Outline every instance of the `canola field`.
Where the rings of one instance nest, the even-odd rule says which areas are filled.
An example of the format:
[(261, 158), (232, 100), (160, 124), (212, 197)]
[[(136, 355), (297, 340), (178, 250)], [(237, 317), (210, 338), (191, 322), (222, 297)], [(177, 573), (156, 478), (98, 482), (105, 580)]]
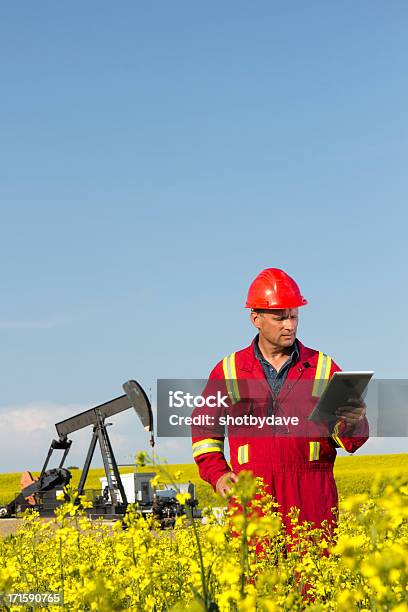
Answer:
[[(336, 459), (335, 468), (335, 475), (340, 497), (352, 494), (357, 491), (361, 493), (368, 493), (373, 479), (379, 472), (393, 476), (408, 473), (408, 453), (401, 454), (341, 456)], [(165, 468), (172, 477), (178, 472), (182, 470), (184, 483), (190, 481), (197, 485), (197, 495), (201, 507), (224, 505), (223, 499), (214, 494), (211, 487), (200, 479), (196, 465), (192, 464), (170, 464)], [(14, 473), (4, 474), (0, 473), (0, 507), (8, 502), (19, 492), (21, 473)], [(100, 492), (100, 483), (99, 478), (105, 475), (103, 468), (90, 469), (86, 485), (88, 489)], [(80, 469), (73, 469), (72, 474), (72, 483), (74, 487), (78, 485), (81, 473)], [(155, 466), (137, 467), (140, 471), (150, 472), (155, 471)], [(122, 474), (133, 472), (134, 468), (120, 468)], [(32, 474), (38, 476), (39, 472), (32, 471)]]
[[(329, 529), (316, 530), (297, 521), (296, 509), (292, 512), (290, 533), (282, 528), (282, 522), (272, 499), (263, 495), (262, 502), (253, 500), (262, 485), (243, 472), (234, 495), (245, 511), (220, 523), (209, 513), (206, 525), (190, 521), (185, 517), (178, 519), (174, 531), (160, 531), (152, 519), (141, 518), (133, 508), (126, 518), (126, 530), (119, 521), (113, 527), (89, 521), (74, 503), (67, 503), (59, 509), (54, 523), (42, 522), (31, 512), (16, 535), (0, 540), (0, 593), (33, 592), (64, 593), (64, 609), (79, 611), (95, 610), (105, 612), (126, 610), (149, 611), (235, 611), (350, 610), (407, 612), (408, 608), (408, 455), (381, 456), (338, 458), (336, 473), (341, 499), (339, 526), (333, 534)], [(195, 466), (163, 466), (158, 480), (178, 482), (197, 481)], [(30, 608), (29, 601), (24, 608), (3, 600), (3, 610), (62, 610), (56, 606)], [(209, 502), (219, 505), (219, 500), (201, 484)], [(3, 475), (3, 482), (14, 488), (12, 477)], [(261, 509), (261, 513), (252, 511), (254, 504)], [(95, 483), (101, 472), (94, 471)], [(186, 501), (180, 493), (180, 502)]]

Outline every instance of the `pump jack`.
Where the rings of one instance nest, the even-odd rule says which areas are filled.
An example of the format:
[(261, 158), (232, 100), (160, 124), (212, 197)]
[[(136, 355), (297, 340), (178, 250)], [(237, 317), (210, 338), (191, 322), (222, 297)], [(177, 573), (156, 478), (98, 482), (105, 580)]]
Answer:
[[(88, 511), (93, 515), (98, 514), (107, 516), (114, 515), (122, 515), (126, 512), (127, 500), (126, 495), (108, 434), (105, 419), (133, 407), (141, 421), (145, 430), (151, 433), (150, 445), (154, 447), (153, 416), (150, 402), (143, 388), (135, 380), (128, 380), (123, 386), (125, 394), (55, 424), (58, 435), (58, 440), (53, 439), (39, 477), (35, 480), (29, 472), (24, 472), (22, 480), (22, 490), (10, 503), (0, 509), (0, 518), (15, 516), (17, 512), (27, 508), (37, 508), (42, 516), (52, 515), (54, 510), (65, 501), (57, 499), (57, 492), (70, 482), (72, 476), (70, 471), (63, 467), (72, 443), (68, 435), (88, 426), (92, 426), (92, 436), (79, 483), (77, 500), (84, 493), (85, 485), (92, 459), (98, 441), (107, 478), (108, 498)], [(63, 450), (63, 455), (58, 467), (46, 470), (54, 450)]]

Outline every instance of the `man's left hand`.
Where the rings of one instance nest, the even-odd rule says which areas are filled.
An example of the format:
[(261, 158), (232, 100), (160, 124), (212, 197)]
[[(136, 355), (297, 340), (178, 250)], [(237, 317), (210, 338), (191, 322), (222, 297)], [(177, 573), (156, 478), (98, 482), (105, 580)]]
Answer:
[(366, 411), (366, 406), (364, 401), (360, 398), (353, 398), (348, 400), (346, 404), (337, 408), (336, 413), (339, 421), (344, 421), (347, 427), (353, 427), (360, 421), (365, 417)]

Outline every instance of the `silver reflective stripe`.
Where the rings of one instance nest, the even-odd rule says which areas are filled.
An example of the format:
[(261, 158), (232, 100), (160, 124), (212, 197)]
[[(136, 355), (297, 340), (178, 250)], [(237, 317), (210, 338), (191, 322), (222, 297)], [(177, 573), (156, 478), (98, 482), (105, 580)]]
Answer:
[(241, 398), (240, 397), (237, 378), (236, 374), (235, 359), (235, 352), (223, 359), (223, 368), (227, 391), (232, 404), (239, 402)]
[(313, 387), (312, 395), (315, 397), (321, 397), (329, 379), (332, 362), (331, 357), (319, 351), (319, 355), (315, 379)]
[(320, 442), (310, 442), (309, 461), (314, 461), (319, 459), (320, 451)]
[(245, 462), (245, 457), (244, 448), (241, 446), (239, 450), (239, 463), (241, 464)]
[(239, 447), (238, 450), (238, 463), (241, 465), (247, 463), (248, 463), (249, 459), (248, 450), (249, 452), (249, 446), (250, 445), (246, 444), (244, 445)]

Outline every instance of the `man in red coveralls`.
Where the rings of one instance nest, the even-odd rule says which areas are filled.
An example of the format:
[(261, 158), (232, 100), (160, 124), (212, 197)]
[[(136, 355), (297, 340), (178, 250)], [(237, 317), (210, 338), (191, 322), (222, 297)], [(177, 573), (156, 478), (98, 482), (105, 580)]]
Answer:
[[(250, 346), (229, 355), (219, 362), (211, 372), (205, 394), (211, 385), (223, 386), (228, 395), (228, 415), (271, 417), (280, 422), (278, 426), (269, 425), (261, 430), (235, 425), (229, 428), (230, 466), (224, 455), (224, 432), (218, 427), (213, 429), (193, 427), (193, 454), (202, 479), (210, 483), (219, 494), (227, 498), (240, 470), (250, 470), (256, 476), (263, 477), (267, 492), (273, 495), (279, 504), (285, 524), (288, 525), (287, 512), (294, 506), (300, 509), (299, 521), (312, 521), (316, 528), (326, 519), (331, 526), (335, 524), (332, 508), (337, 508), (338, 499), (333, 470), (337, 447), (341, 447), (351, 453), (358, 449), (368, 438), (368, 425), (365, 415), (365, 406), (363, 400), (350, 398), (346, 405), (337, 408), (337, 420), (333, 429), (307, 420), (332, 374), (341, 368), (327, 355), (320, 351), (306, 347), (296, 337), (298, 322), (298, 307), (308, 304), (295, 281), (282, 270), (271, 268), (263, 271), (256, 277), (249, 289), (246, 307), (251, 309), (251, 321), (259, 332)], [(255, 399), (249, 401), (243, 387), (256, 383), (268, 390), (264, 393), (254, 392)], [(293, 424), (293, 415), (300, 419), (301, 429)]]

